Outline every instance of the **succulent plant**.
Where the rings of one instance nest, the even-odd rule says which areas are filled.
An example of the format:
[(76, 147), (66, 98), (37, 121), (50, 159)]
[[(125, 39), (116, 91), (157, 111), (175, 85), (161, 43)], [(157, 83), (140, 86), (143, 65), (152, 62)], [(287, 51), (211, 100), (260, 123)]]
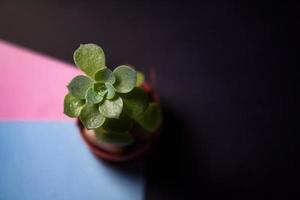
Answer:
[(73, 57), (75, 64), (87, 75), (79, 75), (73, 78), (67, 86), (69, 93), (65, 96), (64, 103), (64, 113), (70, 117), (78, 117), (84, 126), (88, 129), (95, 130), (97, 137), (105, 142), (121, 144), (127, 145), (132, 143), (134, 139), (130, 132), (133, 125), (136, 124), (149, 133), (154, 132), (160, 125), (162, 118), (160, 105), (156, 102), (149, 102), (149, 96), (140, 86), (144, 80), (144, 76), (141, 72), (137, 72), (131, 67), (127, 65), (121, 65), (117, 67), (112, 71), (105, 66), (105, 56), (101, 47), (95, 44), (82, 44), (74, 53)]

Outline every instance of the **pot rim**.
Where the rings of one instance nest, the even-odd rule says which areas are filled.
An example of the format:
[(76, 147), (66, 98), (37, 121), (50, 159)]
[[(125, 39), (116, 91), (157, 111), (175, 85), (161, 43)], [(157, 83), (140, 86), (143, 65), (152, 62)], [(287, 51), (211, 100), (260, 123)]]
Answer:
[(92, 152), (93, 153), (97, 156), (105, 160), (114, 162), (118, 162), (129, 161), (137, 158), (143, 155), (153, 144), (158, 137), (160, 132), (158, 131), (156, 131), (146, 144), (138, 146), (132, 150), (125, 153), (112, 153), (105, 150), (97, 146), (96, 146), (89, 141), (84, 133), (85, 129), (80, 123), (78, 120), (78, 125), (80, 130), (80, 134), (87, 145)]

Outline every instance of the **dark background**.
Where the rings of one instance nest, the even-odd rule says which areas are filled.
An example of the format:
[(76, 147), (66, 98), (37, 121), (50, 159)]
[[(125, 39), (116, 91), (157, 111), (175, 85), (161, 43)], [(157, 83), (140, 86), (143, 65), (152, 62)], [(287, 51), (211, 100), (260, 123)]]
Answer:
[(299, 143), (299, 115), (296, 96), (298, 90), (297, 73), (298, 42), (299, 6), (285, 1), (259, 2), (204, 1), (200, 2), (152, 1), (30, 1), (0, 0), (0, 38), (25, 46), (71, 63), (72, 53), (80, 43), (94, 42), (104, 47), (109, 68), (121, 64), (130, 63), (146, 73), (155, 72), (156, 76), (154, 84), (161, 97), (164, 110), (164, 121), (161, 139), (146, 161), (146, 199), (250, 199), (290, 199), (299, 192), (299, 180), (297, 164), (299, 157), (297, 150)]

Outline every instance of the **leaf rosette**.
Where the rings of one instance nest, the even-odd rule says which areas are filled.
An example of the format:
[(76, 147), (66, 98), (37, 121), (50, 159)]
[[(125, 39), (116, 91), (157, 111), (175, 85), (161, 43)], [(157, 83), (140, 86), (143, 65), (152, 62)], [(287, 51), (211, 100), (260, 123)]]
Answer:
[(105, 66), (105, 57), (104, 52), (101, 47), (95, 44), (82, 44), (74, 53), (73, 57), (75, 64), (87, 75), (80, 75), (73, 78), (67, 86), (69, 93), (65, 96), (64, 103), (64, 113), (70, 117), (78, 117), (86, 128), (96, 130), (96, 133), (111, 143), (118, 143), (118, 141), (111, 141), (120, 139), (123, 142), (129, 140), (129, 133), (133, 123), (139, 124), (145, 131), (152, 132), (158, 128), (161, 122), (161, 111), (159, 106), (153, 106), (153, 102), (149, 104), (148, 94), (144, 90), (139, 87), (144, 80), (144, 76), (141, 72), (137, 72), (131, 67), (127, 65), (121, 65), (117, 67), (112, 71)]

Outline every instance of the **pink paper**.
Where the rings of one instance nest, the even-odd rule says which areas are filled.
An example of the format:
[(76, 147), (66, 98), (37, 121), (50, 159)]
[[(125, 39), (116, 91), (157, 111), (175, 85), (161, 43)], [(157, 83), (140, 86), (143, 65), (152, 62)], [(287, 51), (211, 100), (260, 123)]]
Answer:
[[(71, 120), (63, 114), (63, 100), (67, 90), (66, 86), (72, 78), (80, 73), (78, 70), (70, 65), (58, 60), (6, 42), (0, 39), (0, 95), (1, 99), (0, 108), (0, 120)], [(72, 52), (70, 52), (70, 59), (72, 56)]]

